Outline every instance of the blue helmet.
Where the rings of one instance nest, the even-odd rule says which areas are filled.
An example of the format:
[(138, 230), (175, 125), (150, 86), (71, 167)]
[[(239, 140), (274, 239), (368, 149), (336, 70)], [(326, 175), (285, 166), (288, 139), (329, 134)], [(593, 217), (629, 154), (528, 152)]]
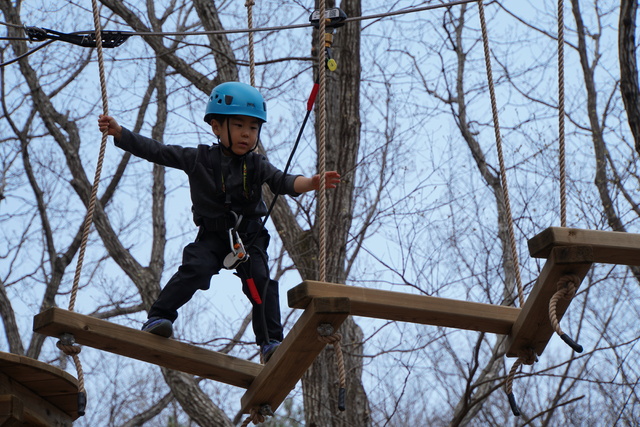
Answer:
[(239, 82), (227, 82), (219, 85), (214, 88), (210, 96), (205, 113), (204, 120), (209, 124), (211, 119), (210, 115), (241, 115), (258, 118), (264, 122), (267, 122), (266, 104), (263, 97), (257, 89), (250, 85)]

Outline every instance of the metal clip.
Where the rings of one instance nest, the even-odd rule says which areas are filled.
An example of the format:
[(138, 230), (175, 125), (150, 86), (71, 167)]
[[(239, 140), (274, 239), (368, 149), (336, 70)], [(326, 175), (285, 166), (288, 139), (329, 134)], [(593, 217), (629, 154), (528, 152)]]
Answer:
[(238, 216), (235, 212), (231, 211), (231, 213), (236, 219), (234, 226), (228, 229), (228, 233), (231, 252), (227, 255), (223, 261), (224, 268), (231, 270), (237, 268), (238, 265), (248, 260), (249, 259), (249, 255), (246, 250), (237, 230), (242, 220), (242, 216)]

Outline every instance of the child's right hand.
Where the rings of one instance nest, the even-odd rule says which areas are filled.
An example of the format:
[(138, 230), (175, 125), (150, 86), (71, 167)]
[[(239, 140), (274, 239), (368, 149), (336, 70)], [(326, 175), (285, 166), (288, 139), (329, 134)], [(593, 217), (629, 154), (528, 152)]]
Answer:
[(115, 139), (120, 139), (122, 134), (122, 128), (113, 117), (106, 115), (99, 115), (98, 124), (100, 131), (104, 133), (105, 131), (109, 135), (114, 136)]

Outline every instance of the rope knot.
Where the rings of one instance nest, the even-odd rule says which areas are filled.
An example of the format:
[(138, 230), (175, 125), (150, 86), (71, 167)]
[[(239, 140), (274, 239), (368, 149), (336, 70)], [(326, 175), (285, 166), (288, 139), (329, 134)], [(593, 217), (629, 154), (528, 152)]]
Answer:
[(331, 335), (318, 335), (318, 340), (319, 340), (326, 343), (327, 344), (336, 345), (336, 343), (339, 344), (343, 336), (339, 333), (335, 333)]
[(72, 356), (76, 355), (80, 353), (82, 349), (79, 345), (70, 345), (64, 344), (60, 341), (58, 341), (56, 345), (59, 349), (67, 355)]
[(255, 1), (253, 0), (247, 0), (245, 3), (245, 7), (251, 7), (255, 5)]
[(255, 425), (265, 422), (265, 418), (261, 411), (254, 408), (253, 407), (250, 411), (250, 415), (246, 418), (241, 427), (247, 427), (251, 422)]
[(566, 300), (571, 300), (575, 295), (579, 285), (581, 281), (580, 277), (574, 274), (563, 275), (558, 281), (557, 286), (557, 292)]
[(525, 348), (527, 349), (522, 349), (517, 353), (518, 355), (518, 359), (520, 360), (522, 364), (529, 365), (533, 365), (538, 359), (536, 354), (533, 348)]
[(56, 344), (57, 347), (68, 356), (76, 356), (81, 352), (82, 348), (76, 344), (74, 336), (70, 334), (66, 333), (60, 336), (60, 340)]

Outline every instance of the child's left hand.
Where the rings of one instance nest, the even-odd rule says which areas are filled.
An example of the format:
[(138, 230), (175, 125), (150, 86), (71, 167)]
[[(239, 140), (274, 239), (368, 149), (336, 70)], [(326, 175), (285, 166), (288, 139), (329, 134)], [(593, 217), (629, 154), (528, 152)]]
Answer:
[[(336, 188), (337, 185), (340, 181), (340, 176), (338, 172), (334, 171), (329, 171), (325, 173), (325, 188), (330, 189)], [(321, 175), (317, 174), (312, 177), (312, 185), (315, 190), (320, 190), (320, 176)]]

